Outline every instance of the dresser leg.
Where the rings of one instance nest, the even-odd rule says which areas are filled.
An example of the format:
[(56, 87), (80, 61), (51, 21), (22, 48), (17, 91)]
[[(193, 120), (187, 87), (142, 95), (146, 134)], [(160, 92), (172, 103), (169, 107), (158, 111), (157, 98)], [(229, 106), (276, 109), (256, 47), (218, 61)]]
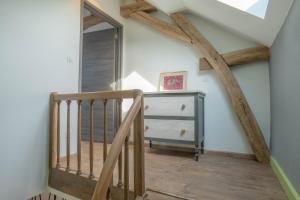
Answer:
[(202, 141), (201, 144), (201, 154), (204, 154), (204, 141)]
[(197, 161), (198, 163), (199, 159), (199, 155), (197, 153), (195, 156), (195, 161)]
[(199, 161), (200, 151), (198, 144), (196, 147), (195, 145), (195, 161)]

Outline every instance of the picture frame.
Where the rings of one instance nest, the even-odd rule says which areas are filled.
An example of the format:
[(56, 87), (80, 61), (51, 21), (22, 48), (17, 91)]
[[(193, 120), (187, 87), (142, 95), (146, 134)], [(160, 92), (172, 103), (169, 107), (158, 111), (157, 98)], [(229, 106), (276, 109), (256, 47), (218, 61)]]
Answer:
[(187, 87), (187, 82), (186, 84), (187, 78), (187, 71), (178, 71), (176, 72), (165, 72), (160, 74), (159, 85), (159, 91), (186, 91)]

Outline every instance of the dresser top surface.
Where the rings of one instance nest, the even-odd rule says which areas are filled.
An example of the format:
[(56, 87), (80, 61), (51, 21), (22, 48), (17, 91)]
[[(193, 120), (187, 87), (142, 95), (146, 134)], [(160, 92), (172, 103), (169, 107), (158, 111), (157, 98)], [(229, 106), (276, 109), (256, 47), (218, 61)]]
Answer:
[(160, 92), (145, 92), (144, 95), (147, 96), (167, 96), (171, 95), (169, 96), (176, 95), (199, 95), (205, 97), (206, 94), (200, 91), (164, 91)]

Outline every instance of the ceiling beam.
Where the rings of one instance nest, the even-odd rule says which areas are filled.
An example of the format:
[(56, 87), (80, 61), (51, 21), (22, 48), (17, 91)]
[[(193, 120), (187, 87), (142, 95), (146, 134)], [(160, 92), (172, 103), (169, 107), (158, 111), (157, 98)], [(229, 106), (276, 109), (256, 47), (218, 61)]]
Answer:
[(83, 18), (83, 30), (85, 30), (102, 22), (104, 22), (102, 18), (98, 16), (92, 15), (88, 16)]
[(121, 15), (126, 18), (128, 17), (132, 14), (139, 11), (143, 11), (147, 13), (151, 13), (152, 12), (157, 11), (156, 7), (150, 4), (145, 1), (140, 1), (133, 3), (123, 6), (121, 6), (120, 11)]
[(139, 11), (130, 15), (130, 17), (139, 21), (147, 25), (152, 27), (157, 30), (162, 32), (172, 37), (180, 40), (186, 42), (191, 43), (191, 39), (179, 28), (176, 25), (170, 24), (166, 22), (156, 18), (144, 12), (140, 11)]
[(216, 73), (222, 82), (228, 95), (229, 96), (234, 110), (245, 132), (251, 147), (256, 156), (257, 160), (263, 163), (269, 163), (270, 156), (269, 151), (262, 134), (260, 128), (252, 111), (237, 81), (228, 66), (224, 59), (216, 50), (211, 44), (193, 25), (183, 14), (179, 13), (171, 14), (171, 17), (174, 21), (192, 40), (193, 45), (195, 49), (199, 51), (207, 60), (214, 69)]
[[(270, 55), (269, 48), (267, 47), (255, 47), (253, 48), (249, 48), (231, 52), (223, 54), (222, 55), (227, 65), (231, 66), (230, 67), (238, 65), (261, 61), (269, 61)], [(213, 68), (207, 60), (206, 58), (201, 58), (200, 61), (200, 70), (209, 70), (213, 69)]]

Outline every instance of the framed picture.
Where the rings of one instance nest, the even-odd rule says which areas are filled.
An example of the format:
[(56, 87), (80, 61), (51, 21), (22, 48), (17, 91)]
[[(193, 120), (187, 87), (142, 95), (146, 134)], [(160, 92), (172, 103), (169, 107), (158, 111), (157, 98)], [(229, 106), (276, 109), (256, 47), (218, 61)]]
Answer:
[(159, 91), (185, 91), (186, 89), (186, 82), (187, 72), (185, 71), (182, 71), (178, 72), (171, 72), (161, 73), (160, 76)]

